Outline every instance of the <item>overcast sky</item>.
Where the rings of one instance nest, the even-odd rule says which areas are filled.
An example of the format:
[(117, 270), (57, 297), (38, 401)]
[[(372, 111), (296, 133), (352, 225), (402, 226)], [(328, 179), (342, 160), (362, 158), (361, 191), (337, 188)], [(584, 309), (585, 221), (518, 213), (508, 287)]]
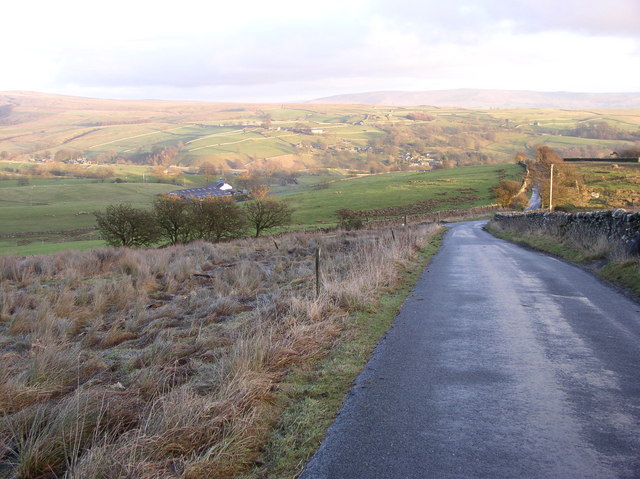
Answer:
[(85, 0), (7, 0), (1, 9), (3, 20), (0, 30), (0, 90), (31, 90), (92, 97), (291, 102), (342, 93), (388, 90), (427, 90), (471, 88), (590, 92), (640, 91), (640, 0), (310, 0), (173, 0), (111, 0), (97, 3)]

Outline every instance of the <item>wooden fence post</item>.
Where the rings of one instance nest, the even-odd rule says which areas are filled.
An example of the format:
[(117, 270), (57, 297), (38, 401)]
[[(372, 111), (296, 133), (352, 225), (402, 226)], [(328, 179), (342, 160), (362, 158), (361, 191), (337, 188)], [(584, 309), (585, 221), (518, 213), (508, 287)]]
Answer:
[(321, 283), (320, 260), (320, 254), (321, 248), (318, 246), (315, 253), (315, 262), (316, 284), (316, 299), (319, 297), (320, 293)]

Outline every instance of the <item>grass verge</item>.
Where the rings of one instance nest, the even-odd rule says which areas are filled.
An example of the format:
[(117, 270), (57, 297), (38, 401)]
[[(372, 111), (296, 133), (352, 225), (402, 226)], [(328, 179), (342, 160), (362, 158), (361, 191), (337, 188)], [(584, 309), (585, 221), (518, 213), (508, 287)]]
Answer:
[(370, 304), (366, 310), (351, 315), (345, 322), (345, 327), (339, 344), (320, 360), (307, 362), (294, 368), (280, 386), (277, 400), (285, 408), (255, 469), (240, 477), (246, 479), (281, 478), (296, 477), (319, 446), (328, 428), (333, 421), (355, 379), (369, 359), (378, 341), (390, 327), (403, 302), (411, 291), (430, 260), (439, 249), (445, 230), (443, 229), (423, 247), (415, 261), (406, 267), (401, 281), (381, 294), (376, 304)]
[(496, 237), (518, 244), (524, 245), (540, 251), (546, 252), (563, 259), (583, 266), (603, 278), (624, 289), (637, 299), (640, 299), (640, 258), (629, 258), (609, 259), (603, 258), (603, 255), (593, 251), (582, 251), (551, 236), (523, 234), (506, 231), (490, 224), (485, 229)]
[(640, 259), (636, 258), (608, 263), (598, 271), (600, 275), (613, 282), (625, 286), (626, 288), (630, 288), (636, 298), (640, 299)]

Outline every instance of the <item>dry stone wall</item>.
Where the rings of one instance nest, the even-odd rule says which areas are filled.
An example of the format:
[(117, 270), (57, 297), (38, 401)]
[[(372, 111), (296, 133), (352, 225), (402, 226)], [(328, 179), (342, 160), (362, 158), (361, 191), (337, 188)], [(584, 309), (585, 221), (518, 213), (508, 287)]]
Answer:
[(494, 221), (503, 229), (515, 231), (522, 233), (550, 235), (571, 243), (578, 247), (586, 249), (605, 242), (609, 245), (611, 251), (628, 255), (640, 255), (640, 213), (629, 213), (621, 209), (613, 211), (583, 212), (579, 213), (547, 212), (537, 212), (521, 214), (495, 214)]

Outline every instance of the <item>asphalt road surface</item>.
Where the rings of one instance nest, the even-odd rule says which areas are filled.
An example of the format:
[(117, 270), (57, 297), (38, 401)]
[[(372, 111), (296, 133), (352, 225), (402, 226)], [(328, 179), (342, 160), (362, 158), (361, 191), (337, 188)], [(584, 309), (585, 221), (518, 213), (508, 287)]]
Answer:
[(433, 260), (358, 379), (324, 442), (302, 473), (303, 479), (492, 478), (640, 478), (640, 306), (580, 269), (553, 258), (496, 239), (482, 230), (482, 221), (455, 224), (447, 234), (443, 247)]

